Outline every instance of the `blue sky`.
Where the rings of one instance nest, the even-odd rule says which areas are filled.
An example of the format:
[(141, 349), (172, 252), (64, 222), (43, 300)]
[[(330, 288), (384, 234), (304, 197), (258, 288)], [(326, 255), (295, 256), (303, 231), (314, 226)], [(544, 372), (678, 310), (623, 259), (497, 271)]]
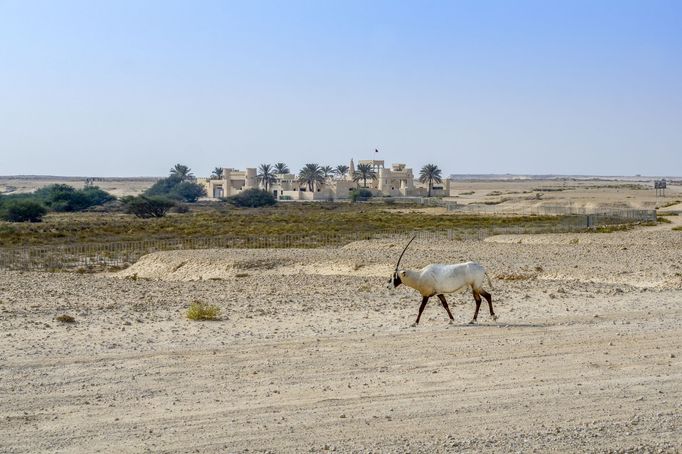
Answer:
[(379, 158), (416, 167), (433, 162), (449, 173), (493, 173), (619, 175), (682, 175), (682, 1), (258, 1), (0, 1), (0, 175), (27, 174), (106, 176), (164, 175), (176, 161), (189, 165), (197, 175), (208, 175), (215, 166), (243, 167), (284, 160), (295, 171), (307, 162), (335, 165), (372, 157), (378, 147)]

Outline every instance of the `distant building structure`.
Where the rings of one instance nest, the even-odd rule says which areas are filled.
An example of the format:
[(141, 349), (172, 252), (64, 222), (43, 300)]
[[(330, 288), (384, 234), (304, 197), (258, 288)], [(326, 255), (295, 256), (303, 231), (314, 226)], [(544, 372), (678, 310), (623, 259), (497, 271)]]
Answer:
[[(323, 200), (348, 199), (354, 189), (364, 187), (364, 181), (353, 182), (354, 176), (356, 170), (354, 160), (350, 159), (349, 172), (343, 177), (333, 176), (327, 177), (323, 184), (315, 184), (311, 192), (306, 183), (300, 183), (296, 174), (276, 174), (274, 182), (270, 184), (268, 189), (279, 200)], [(407, 197), (424, 196), (428, 195), (428, 184), (415, 180), (412, 169), (401, 163), (392, 164), (390, 168), (386, 168), (383, 160), (360, 160), (359, 164), (369, 164), (376, 173), (376, 180), (367, 179), (367, 188), (376, 196)], [(264, 189), (264, 185), (258, 181), (256, 168), (246, 168), (244, 171), (232, 168), (224, 167), (220, 176), (197, 180), (206, 188), (207, 198), (216, 199), (233, 196), (247, 189), (256, 188)], [(431, 196), (448, 196), (450, 191), (450, 183), (448, 179), (443, 179), (441, 183), (433, 183)]]
[(660, 180), (655, 180), (654, 182), (654, 186), (656, 193), (656, 197), (660, 196), (664, 197), (665, 195), (665, 190), (667, 187), (667, 183), (666, 179), (662, 179)]

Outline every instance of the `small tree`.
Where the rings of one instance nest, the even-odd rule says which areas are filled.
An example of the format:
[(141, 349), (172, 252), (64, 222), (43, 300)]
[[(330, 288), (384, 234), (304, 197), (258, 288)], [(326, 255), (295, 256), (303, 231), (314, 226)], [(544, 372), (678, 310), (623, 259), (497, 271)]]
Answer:
[(205, 196), (206, 192), (205, 188), (201, 185), (188, 181), (183, 181), (177, 185), (169, 192), (169, 196), (183, 201), (192, 203), (197, 201), (201, 197)]
[(434, 181), (437, 183), (442, 183), (441, 174), (441, 170), (434, 164), (426, 164), (420, 171), (419, 181), (423, 183), (428, 183), (428, 197), (431, 197), (432, 186)]
[(43, 216), (47, 213), (47, 209), (41, 204), (33, 200), (25, 199), (23, 200), (11, 200), (4, 203), (2, 211), (2, 219), (11, 222), (41, 222)]
[[(160, 179), (143, 193), (147, 196), (159, 196), (181, 200), (189, 202), (194, 202), (200, 197), (205, 195), (205, 190), (203, 186), (196, 183), (190, 168), (180, 164), (176, 164), (170, 171), (169, 177)], [(217, 167), (214, 172), (218, 170)]]
[(135, 197), (129, 196), (121, 200), (125, 203), (126, 212), (141, 218), (157, 218), (164, 217), (170, 209), (176, 205), (175, 202), (167, 198), (159, 196), (148, 196), (143, 195)]
[(275, 205), (276, 204), (276, 200), (270, 192), (259, 189), (253, 188), (245, 190), (234, 196), (227, 198), (228, 202), (238, 207), (259, 207)]

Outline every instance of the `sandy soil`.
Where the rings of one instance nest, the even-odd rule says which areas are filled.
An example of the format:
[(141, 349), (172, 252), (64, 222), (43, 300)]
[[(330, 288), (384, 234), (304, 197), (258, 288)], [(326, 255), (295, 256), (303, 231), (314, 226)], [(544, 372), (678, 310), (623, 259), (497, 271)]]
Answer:
[[(466, 325), (473, 315), (473, 298), (463, 291), (448, 298), (457, 323), (448, 324), (446, 314), (434, 298), (427, 307), (419, 327), (412, 328), (420, 297), (410, 288), (386, 289), (387, 279), (403, 243), (387, 241), (360, 242), (332, 250), (251, 250), (176, 251), (149, 255), (127, 270), (111, 275), (56, 274), (0, 272), (0, 452), (274, 452), (331, 451), (428, 452), (609, 451), (676, 452), (682, 445), (682, 233), (664, 228), (615, 233), (491, 237), (485, 242), (414, 243), (403, 260), (406, 267), (418, 267), (430, 262), (477, 260), (486, 266), (493, 278), (496, 324), (482, 307), (478, 325)], [(212, 322), (193, 322), (184, 317), (192, 301), (217, 304), (223, 319)], [(76, 323), (62, 323), (54, 319), (62, 313), (74, 316)]]
[[(84, 187), (85, 183), (85, 178), (77, 177), (22, 177), (0, 176), (0, 193), (8, 194), (32, 192), (43, 187), (53, 184), (66, 184), (79, 189)], [(138, 195), (153, 185), (159, 179), (152, 177), (142, 177), (138, 178), (98, 178), (92, 183), (117, 197), (132, 195)]]

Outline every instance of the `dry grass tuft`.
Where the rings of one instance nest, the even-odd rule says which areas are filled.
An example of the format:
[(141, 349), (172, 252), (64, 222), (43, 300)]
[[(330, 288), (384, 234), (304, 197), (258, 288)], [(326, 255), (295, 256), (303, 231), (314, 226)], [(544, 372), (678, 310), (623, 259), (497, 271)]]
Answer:
[(501, 274), (495, 275), (496, 279), (507, 281), (513, 281), (528, 280), (533, 279), (537, 276), (532, 274), (513, 273), (509, 273), (507, 274)]
[(220, 312), (220, 308), (214, 305), (211, 305), (199, 302), (193, 302), (190, 306), (187, 312), (187, 318), (191, 320), (217, 320), (219, 316)]
[(56, 317), (56, 320), (63, 323), (75, 323), (75, 318), (72, 316), (64, 314), (63, 314)]

